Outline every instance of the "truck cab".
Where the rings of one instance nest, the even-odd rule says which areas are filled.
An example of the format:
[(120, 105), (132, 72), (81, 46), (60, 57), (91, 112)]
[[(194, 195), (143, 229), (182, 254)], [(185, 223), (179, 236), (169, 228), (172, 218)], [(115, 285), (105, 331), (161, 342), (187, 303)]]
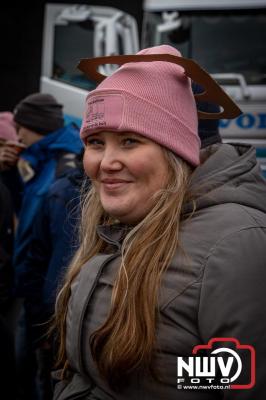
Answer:
[(145, 0), (141, 47), (155, 46), (161, 44), (169, 44), (179, 49), (184, 57), (192, 58), (211, 74), (222, 85), (225, 90), (237, 103), (243, 112), (236, 120), (220, 120), (220, 131), (224, 141), (248, 143), (254, 145), (264, 174), (266, 177), (266, 53), (265, 49), (266, 37), (266, 0)]
[[(73, 121), (80, 125), (86, 97), (89, 91), (95, 88), (95, 83), (87, 79), (76, 67), (80, 59), (100, 56), (136, 53), (139, 49), (138, 29), (135, 18), (123, 11), (111, 7), (68, 4), (51, 4), (47, 3), (45, 11), (43, 39), (42, 68), (40, 87), (41, 92), (51, 93), (55, 98), (64, 105), (65, 118), (66, 122)], [(108, 64), (101, 72), (106, 75), (111, 74), (115, 67)]]

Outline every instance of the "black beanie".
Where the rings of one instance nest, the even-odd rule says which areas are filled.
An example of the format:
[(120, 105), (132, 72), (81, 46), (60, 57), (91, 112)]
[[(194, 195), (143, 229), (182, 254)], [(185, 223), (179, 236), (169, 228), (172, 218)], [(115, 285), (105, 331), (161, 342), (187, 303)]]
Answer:
[[(213, 144), (222, 142), (222, 140), (219, 131), (219, 119), (199, 119), (198, 126), (198, 132), (201, 142), (201, 148), (204, 148), (208, 146)], [(220, 108), (218, 105), (204, 101), (200, 102), (197, 102), (197, 109), (204, 112), (212, 113), (216, 113), (220, 112)], [(196, 94), (203, 92), (205, 90), (201, 86), (193, 82), (192, 87), (193, 93)]]
[(63, 112), (63, 106), (57, 102), (57, 101), (52, 95), (48, 94), (39, 93), (35, 93), (28, 96), (20, 102), (17, 105), (14, 110), (14, 121), (20, 125), (42, 135), (45, 135), (53, 132), (63, 127), (64, 123)]

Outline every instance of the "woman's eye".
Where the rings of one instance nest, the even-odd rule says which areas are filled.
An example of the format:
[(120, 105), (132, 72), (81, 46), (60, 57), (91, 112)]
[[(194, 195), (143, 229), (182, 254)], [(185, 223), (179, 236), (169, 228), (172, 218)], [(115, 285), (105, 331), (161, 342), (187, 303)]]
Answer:
[(97, 138), (87, 137), (85, 141), (86, 146), (100, 146), (104, 144), (103, 141)]
[(136, 144), (140, 142), (136, 139), (134, 138), (126, 138), (124, 139), (123, 140), (123, 144), (127, 146), (135, 145)]

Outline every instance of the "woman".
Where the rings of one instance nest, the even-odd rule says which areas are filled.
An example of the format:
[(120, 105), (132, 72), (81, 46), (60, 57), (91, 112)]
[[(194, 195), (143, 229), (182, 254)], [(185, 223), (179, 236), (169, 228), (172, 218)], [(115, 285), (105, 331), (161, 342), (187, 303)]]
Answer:
[[(189, 75), (199, 76), (199, 84), (212, 89), (211, 98), (220, 98), (225, 113), (237, 115), (238, 111), (204, 72), (192, 68), (188, 60), (182, 59), (178, 51), (167, 45), (141, 51), (137, 56), (125, 56), (126, 63), (88, 95), (81, 136), (85, 144), (84, 167), (93, 184), (84, 202), (81, 231), (81, 245), (66, 276), (65, 283), (58, 297), (56, 319), (59, 332), (59, 364), (63, 366), (53, 399), (178, 399), (263, 398), (263, 358), (266, 353), (266, 344), (262, 339), (266, 324), (263, 311), (266, 276), (265, 268), (266, 188), (256, 161), (254, 149), (239, 145), (218, 144), (207, 148), (202, 157), (205, 161), (200, 165), (200, 143), (197, 132), (198, 120)], [(254, 346), (257, 352), (257, 385), (248, 390), (221, 389), (220, 372), (209, 382), (216, 383), (216, 389), (196, 387), (187, 391), (177, 366), (177, 357), (184, 357), (184, 363), (191, 356), (195, 345), (207, 345), (212, 338), (235, 338), (242, 343)], [(242, 353), (242, 384), (245, 380), (249, 364)], [(220, 356), (228, 378), (230, 365), (227, 361), (228, 352)], [(221, 347), (236, 348), (236, 342), (224, 339)], [(85, 61), (87, 70), (104, 60)], [(105, 62), (116, 63), (110, 56)], [(118, 55), (117, 64), (123, 63)], [(186, 65), (186, 75), (181, 65)]]

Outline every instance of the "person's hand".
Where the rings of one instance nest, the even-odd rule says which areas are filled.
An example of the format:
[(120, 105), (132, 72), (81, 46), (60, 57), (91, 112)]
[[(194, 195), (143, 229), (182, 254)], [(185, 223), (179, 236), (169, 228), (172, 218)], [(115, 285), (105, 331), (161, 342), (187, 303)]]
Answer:
[(19, 156), (17, 149), (13, 146), (8, 144), (6, 144), (0, 147), (0, 170), (5, 170), (15, 166), (18, 160)]

